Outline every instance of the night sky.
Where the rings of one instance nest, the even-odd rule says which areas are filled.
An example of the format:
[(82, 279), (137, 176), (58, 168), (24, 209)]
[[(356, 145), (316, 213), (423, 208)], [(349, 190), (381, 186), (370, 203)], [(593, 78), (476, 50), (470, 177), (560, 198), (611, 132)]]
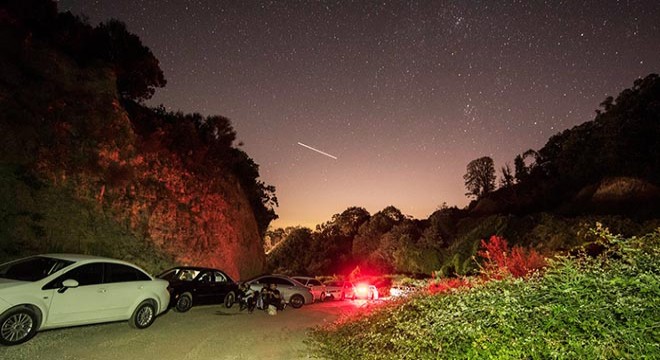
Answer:
[[(444, 202), (461, 207), (468, 203), (462, 178), (468, 162), (482, 156), (492, 156), (498, 169), (524, 150), (541, 148), (552, 134), (593, 119), (597, 106), (608, 95), (615, 96), (637, 78), (660, 70), (660, 0), (552, 1), (269, 1), (59, 0), (59, 10), (87, 15), (93, 25), (112, 17), (124, 21), (131, 32), (136, 33), (160, 61), (168, 83), (148, 104), (163, 104), (169, 109), (230, 117), (245, 151), (259, 164), (262, 180), (277, 187), (280, 219), (273, 226), (304, 225), (312, 227), (351, 206), (361, 206), (373, 213), (390, 204), (417, 218), (426, 218)], [(303, 146), (299, 142), (338, 158), (332, 158)]]

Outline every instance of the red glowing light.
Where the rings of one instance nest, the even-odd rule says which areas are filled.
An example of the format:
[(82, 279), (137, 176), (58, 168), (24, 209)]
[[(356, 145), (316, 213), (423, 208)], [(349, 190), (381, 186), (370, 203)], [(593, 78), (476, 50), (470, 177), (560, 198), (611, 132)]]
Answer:
[(365, 284), (358, 284), (356, 287), (356, 292), (361, 295), (367, 295), (369, 292), (369, 286)]

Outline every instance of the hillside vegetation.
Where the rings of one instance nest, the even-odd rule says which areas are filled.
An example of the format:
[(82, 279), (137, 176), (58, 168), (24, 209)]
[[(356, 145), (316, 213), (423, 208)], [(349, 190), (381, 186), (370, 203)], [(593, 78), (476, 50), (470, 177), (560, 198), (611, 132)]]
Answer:
[(626, 239), (601, 232), (599, 242), (606, 250), (594, 259), (583, 254), (576, 257), (560, 257), (554, 260), (544, 274), (534, 276), (527, 280), (506, 278), (438, 295), (421, 294), (409, 299), (389, 304), (314, 330), (309, 341), (309, 348), (317, 358), (339, 359), (454, 359), (497, 358), (524, 359), (630, 359), (656, 358), (660, 351), (660, 238), (659, 230), (643, 237)]
[(56, 3), (48, 0), (4, 1), (0, 8), (0, 133), (4, 135), (0, 147), (0, 261), (29, 254), (60, 251), (112, 256), (134, 261), (154, 272), (174, 264), (194, 264), (220, 267), (235, 277), (250, 276), (262, 272), (264, 264), (261, 235), (276, 216), (274, 188), (259, 181), (258, 165), (234, 144), (237, 135), (226, 117), (164, 111), (163, 107), (151, 108), (143, 103), (166, 81), (157, 60), (148, 48), (119, 21), (111, 20), (94, 27), (69, 13), (58, 13)]
[(632, 88), (623, 90), (616, 98), (608, 97), (600, 106), (595, 119), (552, 136), (544, 147), (537, 151), (528, 150), (514, 158), (515, 171), (504, 165), (497, 189), (494, 162), (485, 156), (467, 164), (466, 185), (469, 195), (475, 198), (465, 209), (443, 206), (426, 219), (413, 219), (392, 206), (372, 214), (359, 207), (350, 207), (314, 230), (302, 228), (275, 229), (267, 234), (266, 242), (269, 246), (268, 262), (271, 269), (284, 272), (316, 274), (347, 274), (359, 265), (361, 272), (382, 273), (435, 273), (444, 276), (473, 274), (478, 266), (473, 259), (481, 240), (494, 235), (505, 236), (512, 244), (533, 248), (544, 254), (566, 251), (591, 240), (588, 230), (599, 222), (616, 232), (628, 236), (645, 234), (660, 226), (660, 104), (660, 77), (654, 73), (642, 79), (635, 80)]

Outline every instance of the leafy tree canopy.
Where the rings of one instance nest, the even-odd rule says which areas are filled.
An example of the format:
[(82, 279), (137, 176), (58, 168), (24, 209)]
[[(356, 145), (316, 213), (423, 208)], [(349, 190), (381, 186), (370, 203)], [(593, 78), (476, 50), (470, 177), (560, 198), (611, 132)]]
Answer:
[(477, 198), (480, 198), (494, 190), (496, 177), (493, 159), (487, 156), (472, 160), (467, 166), (467, 171), (464, 177), (466, 189), (468, 190), (467, 196), (473, 196)]

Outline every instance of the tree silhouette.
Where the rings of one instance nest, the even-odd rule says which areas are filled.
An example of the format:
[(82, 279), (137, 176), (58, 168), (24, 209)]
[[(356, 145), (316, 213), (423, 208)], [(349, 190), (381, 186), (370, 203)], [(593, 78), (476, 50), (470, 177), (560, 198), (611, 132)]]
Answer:
[[(515, 180), (519, 183), (525, 181), (529, 176), (533, 167), (536, 166), (537, 160), (538, 162), (539, 154), (535, 150), (529, 149), (522, 154), (517, 155), (514, 160)], [(533, 158), (534, 162), (527, 165), (527, 158)]]
[(502, 175), (500, 181), (500, 186), (503, 188), (509, 188), (513, 186), (515, 182), (515, 179), (512, 173), (509, 163), (506, 163), (505, 166), (501, 167), (501, 171)]
[(465, 184), (467, 191), (466, 196), (473, 196), (477, 198), (480, 198), (494, 190), (496, 177), (495, 173), (494, 162), (492, 158), (485, 156), (471, 161), (467, 166), (467, 171), (464, 176)]
[(158, 61), (149, 48), (143, 45), (139, 37), (129, 32), (123, 22), (116, 20), (109, 20), (94, 29), (92, 50), (95, 55), (111, 64), (117, 77), (117, 86), (119, 94), (126, 99), (141, 101), (149, 99), (154, 95), (155, 88), (165, 86), (166, 82)]
[(367, 221), (360, 226), (352, 244), (352, 253), (356, 260), (361, 261), (367, 259), (372, 253), (378, 249), (382, 237), (396, 224), (404, 220), (405, 218), (401, 211), (393, 206), (389, 206), (375, 214)]
[(314, 254), (309, 250), (314, 240), (314, 235), (309, 228), (299, 227), (290, 229), (284, 240), (268, 255), (268, 261), (270, 269), (279, 272), (283, 272), (287, 270), (292, 273), (299, 274), (308, 274), (307, 269), (311, 261), (311, 258)]

